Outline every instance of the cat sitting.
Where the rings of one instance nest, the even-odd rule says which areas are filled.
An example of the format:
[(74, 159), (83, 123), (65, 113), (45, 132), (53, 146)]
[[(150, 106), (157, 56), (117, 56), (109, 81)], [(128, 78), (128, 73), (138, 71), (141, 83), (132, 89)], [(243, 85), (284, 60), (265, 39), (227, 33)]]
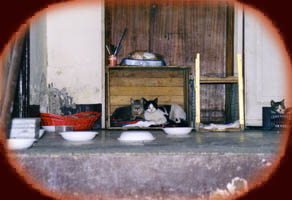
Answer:
[(143, 99), (144, 107), (144, 116), (145, 120), (150, 121), (154, 121), (158, 125), (172, 125), (185, 126), (186, 124), (186, 114), (182, 108), (179, 105), (175, 104), (162, 106), (158, 106), (158, 98), (151, 100), (147, 101), (145, 98), (141, 98)]
[(120, 121), (130, 121), (139, 119), (143, 119), (144, 109), (143, 99), (139, 99), (135, 100), (131, 98), (130, 101), (131, 105), (127, 106), (120, 107), (116, 109), (112, 115), (112, 119), (114, 119)]
[(286, 110), (285, 105), (284, 98), (282, 101), (276, 102), (272, 100), (271, 101), (271, 107), (272, 111), (273, 111), (279, 114), (285, 114), (285, 108)]
[(271, 101), (271, 110), (276, 113), (281, 114), (291, 114), (292, 109), (291, 107), (287, 108), (286, 108), (285, 104), (285, 100), (283, 99), (282, 101), (276, 102), (272, 100)]

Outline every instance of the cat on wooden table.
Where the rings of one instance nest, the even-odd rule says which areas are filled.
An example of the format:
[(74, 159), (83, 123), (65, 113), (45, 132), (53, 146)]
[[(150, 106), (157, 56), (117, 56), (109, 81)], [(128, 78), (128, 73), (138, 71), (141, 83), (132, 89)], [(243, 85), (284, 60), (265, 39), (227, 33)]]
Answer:
[(160, 55), (145, 51), (135, 51), (131, 53), (130, 53), (128, 57), (128, 58), (132, 59), (143, 60), (158, 60), (162, 59), (162, 56)]
[(112, 118), (119, 121), (130, 121), (135, 120), (141, 118), (143, 118), (144, 108), (143, 100), (141, 99), (133, 100), (135, 99), (130, 98), (130, 101), (131, 105), (127, 106), (120, 107), (116, 109), (112, 115)]
[(159, 125), (170, 124), (174, 124), (178, 125), (179, 124), (183, 125), (186, 124), (186, 114), (182, 108), (179, 105), (175, 104), (162, 106), (158, 106), (158, 98), (149, 101), (144, 98), (142, 98), (144, 103), (144, 116), (145, 120), (150, 121), (154, 121)]

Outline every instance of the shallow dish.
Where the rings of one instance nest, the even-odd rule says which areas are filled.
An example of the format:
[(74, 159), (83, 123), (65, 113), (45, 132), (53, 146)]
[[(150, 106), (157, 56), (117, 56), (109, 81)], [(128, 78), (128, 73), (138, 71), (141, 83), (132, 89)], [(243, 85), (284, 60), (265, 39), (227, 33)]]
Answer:
[(167, 134), (173, 136), (181, 136), (189, 134), (192, 130), (192, 127), (170, 127), (168, 128), (163, 128), (163, 131)]
[(11, 139), (7, 139), (7, 144), (9, 149), (14, 150), (19, 150), (26, 149), (32, 146), (33, 144), (36, 140), (37, 139), (29, 138), (9, 138)]
[(126, 58), (122, 60), (121, 65), (136, 66), (164, 66), (166, 65), (164, 61), (165, 60), (151, 60), (133, 59)]
[(65, 132), (60, 132), (60, 134), (65, 140), (78, 142), (89, 141), (93, 139), (98, 133), (99, 132), (93, 131), (69, 131)]
[(44, 135), (45, 131), (45, 129), (39, 129), (39, 139)]
[(45, 131), (50, 132), (55, 132), (55, 126), (42, 126), (43, 129), (45, 129)]
[(155, 138), (150, 132), (146, 131), (123, 131), (118, 139), (118, 140), (122, 142), (144, 142), (151, 141), (155, 140)]

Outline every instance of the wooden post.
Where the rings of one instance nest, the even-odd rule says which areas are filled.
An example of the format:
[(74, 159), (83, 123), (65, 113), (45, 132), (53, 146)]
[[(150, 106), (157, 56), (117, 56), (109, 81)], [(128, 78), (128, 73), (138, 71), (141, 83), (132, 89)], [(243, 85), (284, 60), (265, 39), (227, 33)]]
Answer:
[(17, 83), (17, 79), (19, 74), (21, 59), (24, 43), (24, 34), (25, 29), (22, 29), (21, 33), (20, 30), (15, 36), (15, 40), (13, 45), (11, 45), (12, 50), (11, 51), (11, 55), (9, 64), (5, 65), (1, 65), (1, 71), (5, 71), (8, 72), (6, 79), (5, 77), (5, 82), (0, 83), (4, 84), (0, 92), (2, 97), (0, 108), (0, 116), (1, 120), (0, 125), (0, 131), (6, 131), (10, 120), (11, 114), (11, 106), (13, 102)]
[(201, 54), (197, 53), (195, 62), (196, 66), (195, 71), (195, 91), (196, 107), (196, 115), (195, 117), (196, 127), (195, 127), (197, 131), (199, 131), (200, 119), (200, 55)]
[(239, 118), (241, 130), (245, 129), (244, 128), (244, 98), (243, 93), (244, 95), (243, 84), (243, 74), (242, 63), (242, 59), (241, 54), (237, 54), (238, 72), (238, 86), (239, 104)]

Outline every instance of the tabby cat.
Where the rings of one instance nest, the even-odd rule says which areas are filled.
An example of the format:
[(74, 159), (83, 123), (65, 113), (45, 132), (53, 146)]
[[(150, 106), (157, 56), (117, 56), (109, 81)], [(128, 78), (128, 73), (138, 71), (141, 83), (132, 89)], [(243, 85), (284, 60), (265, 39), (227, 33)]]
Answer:
[(112, 118), (119, 121), (127, 121), (139, 119), (143, 119), (144, 108), (143, 101), (144, 100), (140, 99), (135, 100), (131, 98), (130, 101), (131, 105), (127, 106), (120, 107), (116, 109), (112, 115)]

